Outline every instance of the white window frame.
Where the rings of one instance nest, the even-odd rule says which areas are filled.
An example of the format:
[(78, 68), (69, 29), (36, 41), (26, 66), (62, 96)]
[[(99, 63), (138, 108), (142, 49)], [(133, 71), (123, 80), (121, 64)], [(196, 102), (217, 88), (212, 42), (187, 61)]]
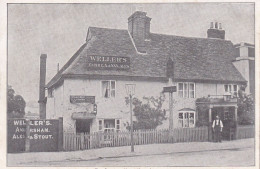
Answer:
[[(116, 81), (114, 80), (102, 80), (101, 83), (101, 97), (104, 98), (116, 98), (116, 85)], [(108, 97), (105, 97), (103, 94), (103, 82), (108, 82), (109, 84), (109, 90)], [(113, 91), (114, 91), (115, 94), (114, 97), (111, 97), (112, 90)], [(115, 84), (115, 88), (113, 89), (112, 88), (112, 82), (114, 82)]]
[[(239, 86), (236, 84), (224, 84), (224, 92), (228, 92), (234, 96), (236, 96), (237, 98), (238, 94), (238, 90)], [(235, 85), (237, 90), (235, 92), (234, 87)], [(227, 91), (226, 90), (226, 86), (228, 86)]]
[[(181, 128), (194, 128), (196, 124), (196, 112), (194, 111), (179, 111), (178, 114), (178, 127)], [(194, 117), (194, 122), (193, 126), (190, 126), (191, 123), (189, 122), (191, 121), (190, 116), (191, 113), (193, 113)], [(184, 122), (186, 121), (184, 121), (185, 117), (185, 114), (188, 114), (188, 126), (184, 126)], [(182, 117), (184, 118), (181, 119), (179, 118), (179, 114), (182, 113)], [(179, 121), (182, 120), (182, 126), (179, 126)]]
[[(178, 82), (177, 85), (177, 89), (178, 97), (185, 98), (196, 98), (196, 83), (192, 82)], [(194, 90), (190, 90), (190, 84), (193, 84), (194, 86)], [(183, 90), (180, 90), (179, 87), (180, 84), (184, 85), (183, 86)], [(194, 97), (191, 97), (190, 93), (193, 92), (194, 92)], [(182, 96), (180, 96), (179, 92), (182, 92)], [(185, 86), (187, 86), (187, 90), (185, 90)]]
[[(106, 119), (98, 119), (98, 131), (100, 131), (104, 132), (105, 129), (114, 129), (114, 131), (121, 131), (121, 119), (117, 118), (113, 119), (115, 118), (108, 118)], [(115, 127), (113, 128), (106, 128), (104, 122), (106, 120), (114, 120), (115, 124)], [(119, 124), (116, 122), (119, 121)], [(101, 121), (101, 125), (100, 127), (100, 123)], [(120, 128), (117, 128), (118, 127)]]

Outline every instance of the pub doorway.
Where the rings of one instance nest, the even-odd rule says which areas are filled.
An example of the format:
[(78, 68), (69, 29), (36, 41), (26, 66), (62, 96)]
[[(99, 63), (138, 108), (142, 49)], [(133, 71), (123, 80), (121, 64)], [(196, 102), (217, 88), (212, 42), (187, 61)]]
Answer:
[(92, 121), (92, 119), (77, 119), (76, 122), (76, 133), (79, 134), (81, 133), (88, 134), (90, 133), (90, 129)]
[(215, 120), (216, 115), (218, 115), (223, 123), (223, 127), (222, 138), (224, 140), (233, 140), (235, 136), (235, 127), (236, 129), (234, 116), (235, 112), (235, 108), (233, 107), (214, 107), (212, 110), (212, 121)]

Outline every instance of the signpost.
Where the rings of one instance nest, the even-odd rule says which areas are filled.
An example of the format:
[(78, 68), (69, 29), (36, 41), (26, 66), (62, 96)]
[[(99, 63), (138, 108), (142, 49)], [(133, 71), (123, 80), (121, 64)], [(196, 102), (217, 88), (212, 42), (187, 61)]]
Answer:
[(172, 111), (173, 107), (173, 102), (172, 93), (177, 91), (177, 87), (175, 86), (170, 86), (168, 87), (163, 87), (163, 92), (165, 93), (169, 93), (169, 108), (170, 112), (169, 121), (169, 128), (170, 130), (173, 129), (173, 109)]
[(163, 91), (164, 93), (169, 92), (169, 93), (176, 92), (177, 91), (177, 87), (175, 86), (171, 86), (167, 87), (163, 87)]

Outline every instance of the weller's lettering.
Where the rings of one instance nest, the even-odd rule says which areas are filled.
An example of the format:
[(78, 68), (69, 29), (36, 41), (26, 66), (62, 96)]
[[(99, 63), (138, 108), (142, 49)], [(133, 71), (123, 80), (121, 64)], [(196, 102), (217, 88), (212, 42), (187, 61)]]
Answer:
[(87, 64), (86, 64), (88, 68), (101, 69), (120, 69), (122, 70), (131, 68), (130, 67), (130, 58), (128, 57), (124, 57), (106, 56), (91, 56), (87, 57)]

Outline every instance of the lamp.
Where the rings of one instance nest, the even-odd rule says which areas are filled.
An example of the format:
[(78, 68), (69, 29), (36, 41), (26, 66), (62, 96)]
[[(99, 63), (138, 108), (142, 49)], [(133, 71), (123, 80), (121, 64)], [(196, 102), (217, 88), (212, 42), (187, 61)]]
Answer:
[(130, 121), (131, 125), (130, 123), (131, 127), (130, 131), (131, 135), (131, 152), (134, 152), (133, 136), (133, 127), (132, 112), (132, 96), (134, 95), (135, 91), (135, 86), (137, 85), (133, 84), (126, 84), (125, 86), (127, 95), (129, 95), (130, 101)]
[(133, 84), (126, 84), (125, 86), (127, 95), (131, 95), (131, 96), (135, 94), (135, 86), (137, 85)]

